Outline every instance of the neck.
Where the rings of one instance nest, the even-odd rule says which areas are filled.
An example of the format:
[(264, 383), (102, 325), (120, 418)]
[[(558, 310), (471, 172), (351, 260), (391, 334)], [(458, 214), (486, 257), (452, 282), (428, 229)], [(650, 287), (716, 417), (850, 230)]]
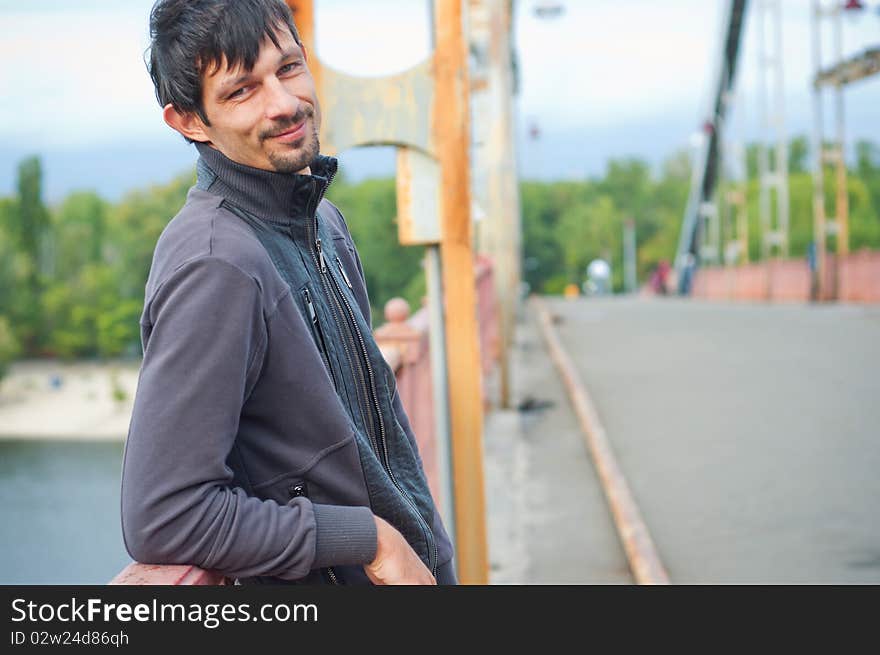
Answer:
[(337, 160), (330, 157), (319, 156), (299, 173), (283, 173), (259, 169), (235, 162), (213, 147), (204, 143), (196, 143), (200, 157), (197, 165), (198, 179), (197, 186), (221, 197), (262, 219), (287, 222), (301, 219), (311, 219), (337, 169)]

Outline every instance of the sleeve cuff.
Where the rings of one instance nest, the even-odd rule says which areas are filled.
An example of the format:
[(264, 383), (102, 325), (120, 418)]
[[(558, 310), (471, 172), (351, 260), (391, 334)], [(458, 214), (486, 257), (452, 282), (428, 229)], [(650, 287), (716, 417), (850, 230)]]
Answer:
[(368, 507), (357, 507), (313, 504), (316, 527), (316, 541), (313, 568), (340, 565), (363, 565), (372, 562), (375, 558), (377, 547), (377, 531), (372, 512)]

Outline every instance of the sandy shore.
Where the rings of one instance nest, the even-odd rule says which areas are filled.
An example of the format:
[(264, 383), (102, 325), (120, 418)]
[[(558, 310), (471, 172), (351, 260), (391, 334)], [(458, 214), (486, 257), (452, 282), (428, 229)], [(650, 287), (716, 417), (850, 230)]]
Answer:
[(127, 434), (138, 377), (139, 361), (96, 363), (91, 362), (24, 361), (13, 364), (6, 377), (0, 383), (0, 439), (124, 440)]
[[(0, 439), (124, 440), (127, 436), (138, 379), (140, 361), (88, 362), (67, 363), (48, 360), (28, 360), (14, 363), (7, 374), (0, 382)], [(382, 352), (390, 362), (399, 354), (383, 347)], [(114, 398), (114, 378), (116, 388), (123, 394), (118, 398)]]

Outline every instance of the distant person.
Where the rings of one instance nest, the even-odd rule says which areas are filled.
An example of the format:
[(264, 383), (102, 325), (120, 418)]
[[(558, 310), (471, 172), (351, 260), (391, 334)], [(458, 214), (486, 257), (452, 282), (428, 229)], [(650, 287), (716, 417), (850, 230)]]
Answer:
[(453, 549), (430, 494), (415, 439), (389, 369), (372, 336), (368, 297), (359, 256), (340, 211), (323, 197), (337, 170), (337, 160), (318, 154), (321, 112), (306, 53), (286, 4), (280, 0), (159, 0), (152, 9), (149, 69), (166, 123), (194, 144), (199, 154), (196, 185), (155, 246), (140, 326), (144, 355), (124, 457), (122, 480), (122, 529), (127, 550), (136, 561), (160, 564), (189, 564), (223, 573), (241, 583), (454, 584)]
[(610, 266), (606, 260), (599, 258), (591, 261), (587, 268), (587, 287), (592, 295), (605, 295), (611, 292), (611, 271)]
[(655, 294), (662, 295), (668, 295), (668, 278), (670, 270), (670, 264), (665, 260), (660, 260), (650, 278), (650, 287)]

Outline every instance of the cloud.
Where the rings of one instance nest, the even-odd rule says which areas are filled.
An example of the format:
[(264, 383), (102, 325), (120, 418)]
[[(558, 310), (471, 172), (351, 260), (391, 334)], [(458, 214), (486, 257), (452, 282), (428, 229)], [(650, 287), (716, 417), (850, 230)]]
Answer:
[(142, 58), (147, 41), (146, 13), (115, 11), (105, 9), (57, 12), (13, 12), (3, 14), (4, 37), (0, 44), (0, 76), (5, 82), (0, 88), (0, 121), (5, 137), (16, 143), (30, 143), (36, 146), (66, 146), (144, 136), (164, 128)]
[[(560, 19), (540, 20), (531, 13), (532, 1), (521, 1), (516, 36), (521, 65), (522, 94), (520, 104), (525, 120), (538, 120), (545, 129), (580, 127), (587, 130), (633, 123), (646, 124), (671, 113), (691, 117), (695, 128), (700, 124), (709, 104), (720, 40), (723, 3), (686, 0), (667, 0), (662, 3), (636, 0), (624, 3), (601, 0), (563, 2), (567, 10)], [(808, 123), (800, 119), (809, 113), (809, 86), (813, 73), (810, 45), (810, 3), (803, 0), (782, 1), (785, 94), (787, 107), (799, 129), (807, 129)], [(750, 3), (740, 58), (738, 88), (747, 114), (754, 118), (757, 107), (757, 3)], [(845, 57), (880, 44), (880, 17), (874, 11), (846, 17), (843, 28)], [(825, 64), (830, 63), (830, 24), (825, 25)], [(880, 90), (859, 93), (859, 98), (872, 97), (875, 106), (880, 105)], [(876, 78), (859, 84), (880, 87)]]
[[(518, 102), (523, 121), (538, 120), (544, 130), (592, 131), (635, 124), (656, 124), (661, 117), (684, 116), (696, 128), (707, 105), (720, 30), (720, 9), (724, 3), (693, 0), (631, 0), (624, 4), (611, 0), (565, 0), (566, 13), (558, 19), (541, 21), (532, 14), (533, 0), (518, 0), (515, 36), (521, 71), (521, 95)], [(0, 52), (0, 138), (15, 144), (29, 144), (34, 150), (139, 139), (147, 142), (166, 132), (143, 61), (151, 0), (71, 0), (67, 2), (0, 0), (0, 18), (4, 27)], [(389, 74), (409, 67), (425, 58), (430, 51), (428, 0), (373, 0), (368, 4), (347, 0), (316, 0), (318, 52), (328, 65), (359, 75)], [(798, 0), (783, 0), (787, 108), (796, 127), (808, 125), (809, 99), (808, 84), (811, 73), (808, 3)], [(756, 50), (754, 28), (756, 2), (752, 2), (740, 70), (746, 119), (752, 121), (757, 106), (755, 76)], [(879, 42), (880, 17), (870, 11), (843, 26), (847, 54)], [(863, 81), (846, 111), (856, 119), (867, 111), (861, 104), (880, 105), (880, 79)]]
[(354, 75), (368, 76), (387, 75), (407, 69), (424, 60), (431, 53), (430, 22), (427, 0), (371, 0), (367, 3), (348, 0), (315, 0), (316, 41), (317, 49), (323, 62), (334, 69)]
[(719, 3), (680, 2), (627, 2), (625, 9), (616, 2), (565, 2), (565, 14), (558, 19), (542, 20), (528, 12), (531, 3), (522, 3), (516, 33), (522, 76), (521, 110), (543, 122), (560, 123), (565, 126), (598, 127), (662, 115), (678, 110), (696, 114), (696, 106), (709, 81), (712, 47), (717, 31)]

